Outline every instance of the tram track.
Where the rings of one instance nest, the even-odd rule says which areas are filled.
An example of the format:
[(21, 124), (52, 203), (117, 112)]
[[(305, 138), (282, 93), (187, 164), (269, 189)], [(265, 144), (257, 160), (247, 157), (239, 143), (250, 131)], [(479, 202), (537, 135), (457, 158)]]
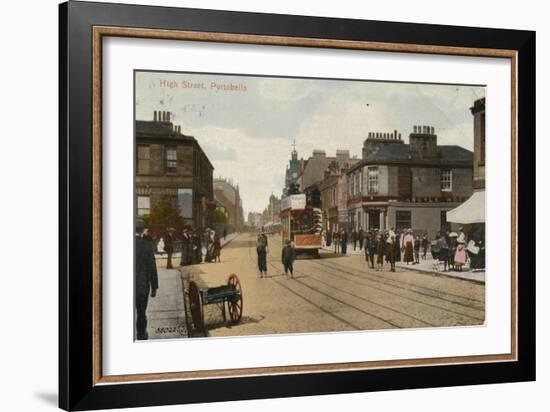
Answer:
[[(395, 328), (403, 328), (403, 326), (365, 310), (357, 306), (344, 301), (317, 288), (299, 279), (293, 279), (304, 287), (313, 291), (340, 304), (353, 309), (363, 314), (374, 318)], [(426, 326), (430, 326), (434, 327), (435, 325), (413, 316), (382, 304), (373, 301), (362, 296), (357, 295), (343, 289), (329, 285), (332, 290), (336, 290), (354, 297), (370, 304), (414, 320)], [(271, 277), (270, 279), (272, 280), (280, 286), (288, 290), (325, 312), (334, 316), (333, 312), (328, 312), (322, 306), (318, 305), (298, 292), (283, 283)], [(268, 259), (267, 264), (276, 270), (281, 272), (283, 271), (283, 267), (277, 267), (272, 261)], [(252, 239), (249, 242), (249, 257), (253, 259), (250, 252), (252, 244)], [(301, 271), (295, 271), (301, 273), (308, 277), (308, 275)], [(323, 282), (314, 278), (310, 278), (321, 283)]]
[[(307, 303), (331, 317), (348, 326), (354, 330), (362, 330), (362, 328), (335, 314), (303, 295), (289, 287), (271, 277), (266, 278), (271, 279), (274, 283), (286, 290)], [(254, 264), (257, 263), (253, 257), (251, 253), (253, 241), (249, 238), (249, 246), (248, 251), (249, 257)], [(268, 258), (267, 263), (274, 267), (275, 267)]]
[[(293, 271), (300, 276), (293, 279), (293, 283), (277, 279), (277, 275), (267, 277), (274, 283), (326, 314), (354, 329), (361, 330), (365, 329), (335, 314), (333, 310), (328, 310), (323, 303), (318, 303), (318, 299), (328, 299), (338, 306), (360, 313), (393, 328), (413, 327), (435, 327), (448, 325), (446, 323), (439, 325), (418, 315), (401, 311), (396, 308), (360, 295), (351, 290), (348, 284), (360, 285), (409, 302), (415, 305), (426, 306), (436, 310), (440, 313), (447, 313), (460, 324), (471, 321), (476, 324), (484, 321), (484, 307), (474, 304), (483, 302), (476, 299), (394, 279), (389, 279), (382, 276), (363, 272), (353, 268), (333, 262), (328, 262), (321, 260), (305, 260), (311, 269), (307, 273), (303, 267)], [(283, 273), (282, 263), (271, 252), (275, 249), (270, 248), (267, 260), (268, 267), (279, 273)], [(254, 239), (250, 237), (248, 252), (250, 260), (256, 265), (258, 260), (252, 254)], [(336, 285), (329, 280), (333, 278), (346, 281), (346, 286)], [(403, 326), (410, 323), (402, 320), (406, 318), (413, 321), (419, 326)], [(365, 304), (377, 307), (373, 312), (364, 308)], [(466, 313), (458, 308), (465, 308), (475, 313)], [(318, 273), (319, 271), (329, 275), (329, 279)], [(428, 298), (433, 301), (419, 300), (419, 297)], [(403, 290), (406, 294), (396, 292), (394, 289)], [(350, 297), (351, 302), (341, 295)], [(475, 312), (483, 312), (481, 316)]]
[[(483, 322), (484, 318), (476, 316), (438, 305), (430, 303), (416, 299), (382, 288), (369, 284), (365, 282), (359, 282), (355, 280), (347, 278), (345, 279), (349, 282), (354, 282), (363, 286), (403, 299), (407, 300), (414, 303), (426, 306), (455, 315), (468, 318), (477, 321)], [(341, 280), (343, 277), (327, 270), (320, 266), (320, 270), (329, 275), (336, 278)], [(480, 311), (478, 308), (467, 307), (473, 310)], [(398, 287), (392, 285), (386, 284), (387, 286), (392, 287)], [(370, 280), (370, 282), (375, 282), (377, 281)], [(360, 278), (362, 276), (354, 276)], [(332, 269), (335, 270), (340, 270), (338, 269)]]
[[(379, 282), (377, 280), (373, 280), (373, 278), (379, 279), (382, 284), (407, 290), (420, 295), (443, 300), (451, 303), (470, 308), (480, 310), (484, 310), (485, 302), (477, 299), (444, 291), (415, 284), (401, 280), (379, 275), (369, 272), (364, 272), (350, 267), (346, 265), (339, 264), (334, 262), (317, 262), (320, 265), (325, 265), (331, 269), (335, 270), (339, 270), (350, 275)], [(478, 306), (474, 304), (468, 304), (449, 298), (443, 297), (437, 295), (446, 295), (451, 297), (481, 304), (482, 306)], [(410, 287), (400, 286), (399, 285), (412, 286)]]

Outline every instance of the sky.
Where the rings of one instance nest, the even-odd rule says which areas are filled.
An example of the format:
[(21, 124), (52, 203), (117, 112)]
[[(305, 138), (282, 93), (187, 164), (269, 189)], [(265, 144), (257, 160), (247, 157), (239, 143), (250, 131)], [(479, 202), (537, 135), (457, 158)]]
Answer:
[(299, 157), (308, 158), (314, 149), (326, 150), (327, 156), (334, 156), (337, 149), (343, 149), (360, 158), (363, 142), (369, 132), (399, 132), (407, 144), (414, 125), (429, 125), (435, 128), (439, 145), (458, 145), (473, 150), (473, 118), (469, 109), (475, 100), (485, 96), (485, 87), (480, 86), (379, 82), (363, 80), (330, 80), (210, 74), (145, 72), (137, 71), (135, 77), (136, 120), (153, 120), (153, 110), (170, 111), (173, 124), (181, 126), (181, 133), (195, 137), (215, 168), (213, 176), (233, 179), (239, 186), (246, 218), (248, 212), (261, 212), (266, 206), (271, 193), (280, 196), (284, 185), (284, 179), (294, 139)]

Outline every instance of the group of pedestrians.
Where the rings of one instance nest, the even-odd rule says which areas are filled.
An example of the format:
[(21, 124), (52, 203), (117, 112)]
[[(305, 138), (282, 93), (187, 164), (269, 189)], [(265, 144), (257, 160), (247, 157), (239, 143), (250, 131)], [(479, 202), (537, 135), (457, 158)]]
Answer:
[(181, 239), (181, 253), (180, 266), (185, 266), (194, 264), (216, 262), (221, 262), (221, 240), (219, 236), (214, 230), (207, 228), (201, 233), (198, 231), (194, 232), (191, 228), (187, 227), (183, 231)]
[[(141, 237), (149, 241), (153, 249), (153, 253), (158, 253), (162, 255), (166, 253), (167, 260), (166, 269), (173, 269), (172, 257), (175, 251), (177, 241), (181, 244), (181, 248), (180, 266), (185, 266), (202, 263), (217, 262), (221, 262), (221, 240), (219, 235), (213, 229), (195, 230), (188, 226), (183, 229), (181, 236), (178, 239), (175, 228), (167, 228), (161, 237), (156, 241), (147, 228), (144, 229)], [(228, 233), (224, 230), (224, 239)]]
[(410, 229), (403, 233), (399, 236), (393, 228), (388, 231), (380, 231), (375, 230), (367, 232), (364, 240), (365, 248), (364, 253), (368, 265), (372, 268), (380, 271), (384, 269), (384, 263), (390, 263), (390, 271), (395, 272), (395, 263), (403, 260), (405, 262), (415, 264), (419, 262), (420, 240), (415, 238)]
[(459, 233), (451, 232), (444, 232), (437, 234), (435, 239), (432, 243), (431, 248), (431, 253), (433, 258), (444, 264), (444, 271), (450, 270), (461, 271), (467, 260), (467, 249), (466, 245), (467, 239), (461, 227)]
[[(332, 232), (330, 231), (322, 231), (323, 243), (326, 247), (333, 247), (335, 254), (347, 254), (348, 242), (348, 233), (343, 229), (339, 230), (341, 231), (336, 230)], [(353, 242), (356, 243), (356, 240)], [(355, 251), (355, 245), (354, 248)]]

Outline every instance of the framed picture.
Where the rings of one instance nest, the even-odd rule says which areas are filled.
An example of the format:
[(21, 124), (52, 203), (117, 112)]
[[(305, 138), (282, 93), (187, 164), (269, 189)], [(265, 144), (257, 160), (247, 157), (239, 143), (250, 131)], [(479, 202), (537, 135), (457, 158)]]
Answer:
[(535, 380), (534, 173), (535, 127), (535, 32), (523, 31), (111, 4), (71, 2), (60, 5), (60, 408), (81, 410)]

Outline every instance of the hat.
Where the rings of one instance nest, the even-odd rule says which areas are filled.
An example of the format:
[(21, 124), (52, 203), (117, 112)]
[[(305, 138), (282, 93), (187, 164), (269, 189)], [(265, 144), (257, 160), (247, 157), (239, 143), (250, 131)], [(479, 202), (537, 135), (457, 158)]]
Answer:
[(138, 229), (143, 229), (145, 226), (145, 221), (143, 219), (139, 218), (138, 218), (136, 219), (135, 220), (135, 228)]

